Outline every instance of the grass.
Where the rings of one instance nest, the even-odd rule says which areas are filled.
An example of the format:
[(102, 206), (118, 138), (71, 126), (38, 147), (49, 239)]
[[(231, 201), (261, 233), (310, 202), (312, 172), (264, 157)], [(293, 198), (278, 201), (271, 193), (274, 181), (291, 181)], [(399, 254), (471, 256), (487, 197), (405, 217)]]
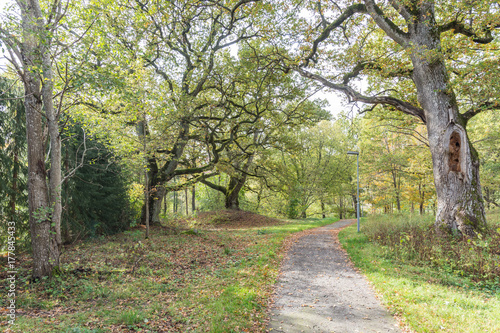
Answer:
[[(286, 239), (291, 233), (332, 223), (334, 219), (318, 220), (310, 219), (272, 226), (231, 230), (200, 230), (196, 233), (173, 233), (171, 229), (153, 228), (150, 239), (143, 240), (143, 230), (131, 230), (122, 234), (77, 244), (66, 248), (62, 257), (64, 264), (64, 274), (33, 284), (29, 282), (29, 259), (25, 259), (18, 269), (17, 301), (18, 317), (10, 332), (165, 332), (253, 332), (265, 330), (266, 310), (282, 257), (281, 250)], [(2, 325), (6, 324), (5, 318), (0, 317)]]
[[(432, 218), (428, 217), (390, 216), (370, 217), (363, 221), (362, 232), (358, 234), (354, 225), (339, 232), (339, 239), (355, 264), (368, 278), (384, 303), (414, 332), (500, 332), (500, 327), (500, 252), (498, 252), (498, 234), (493, 231), (499, 226), (494, 226), (491, 235), (484, 235), (481, 240), (469, 241), (452, 239), (437, 241), (429, 228)], [(489, 221), (494, 225), (498, 222), (497, 213), (489, 216)], [(435, 246), (429, 246), (433, 241)], [(468, 252), (469, 258), (464, 257)]]

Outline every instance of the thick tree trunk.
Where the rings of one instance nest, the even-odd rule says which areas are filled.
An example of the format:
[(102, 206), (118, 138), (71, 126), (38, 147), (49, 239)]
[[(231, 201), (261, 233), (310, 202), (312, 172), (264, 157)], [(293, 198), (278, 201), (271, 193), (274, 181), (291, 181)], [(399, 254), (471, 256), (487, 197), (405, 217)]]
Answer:
[(164, 200), (165, 194), (166, 192), (165, 187), (160, 187), (162, 188), (158, 189), (154, 196), (155, 199), (152, 200), (153, 208), (151, 211), (153, 215), (150, 215), (150, 220), (151, 224), (156, 225), (160, 225), (161, 223), (160, 215), (162, 208), (162, 200)]
[[(52, 74), (48, 52), (50, 39), (44, 26), (42, 12), (38, 1), (28, 1), (21, 6), (23, 26), (23, 38), (22, 59), (24, 71), (23, 80), (25, 91), (25, 100), (28, 155), (28, 190), (29, 218), (33, 258), (33, 277), (38, 278), (51, 275), (55, 267), (59, 266), (59, 247), (61, 243), (60, 227), (61, 215), (61, 197), (60, 193), (61, 179), (61, 160), (60, 139), (57, 124), (57, 119), (52, 102)], [(47, 185), (47, 171), (45, 167), (45, 152), (42, 116), (42, 109), (48, 122), (51, 151), (51, 165), (50, 178)], [(43, 85), (40, 76), (44, 80)]]
[(52, 246), (50, 229), (51, 219), (49, 199), (46, 178), (47, 174), (45, 166), (45, 150), (43, 137), (42, 114), (42, 103), (39, 94), (35, 94), (38, 90), (38, 82), (33, 82), (33, 80), (29, 80), (25, 85), (25, 102), (27, 130), (28, 164), (28, 189), (29, 219), (32, 249), (33, 253), (33, 277), (38, 278), (51, 275), (53, 267), (59, 260), (59, 256), (58, 249)]
[(230, 180), (227, 189), (225, 193), (225, 208), (227, 209), (240, 210), (239, 203), (239, 193), (244, 185), (246, 179), (246, 175), (242, 175), (244, 176), (238, 177), (230, 176)]
[(414, 46), (414, 50), (411, 57), (414, 68), (413, 79), (417, 88), (419, 102), (424, 109), (427, 125), (429, 144), (432, 156), (434, 176), (438, 203), (435, 227), (439, 233), (446, 233), (457, 232), (469, 237), (474, 237), (477, 231), (482, 229), (486, 226), (486, 222), (479, 178), (479, 159), (467, 136), (466, 123), (459, 114), (456, 100), (448, 78), (447, 71), (444, 61), (440, 55), (441, 48), (439, 33), (435, 30), (433, 7), (428, 10), (433, 13), (422, 22), (414, 24), (410, 32)]

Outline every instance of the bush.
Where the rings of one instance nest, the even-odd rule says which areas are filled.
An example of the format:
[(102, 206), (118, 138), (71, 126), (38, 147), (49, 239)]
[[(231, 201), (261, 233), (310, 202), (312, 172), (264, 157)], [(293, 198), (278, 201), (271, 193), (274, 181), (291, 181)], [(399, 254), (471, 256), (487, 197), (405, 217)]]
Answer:
[(447, 272), (470, 278), (472, 281), (491, 286), (500, 283), (500, 225), (490, 224), (489, 230), (475, 239), (468, 239), (454, 236), (440, 237), (434, 231), (432, 216), (425, 216), (398, 215), (394, 216), (381, 216), (369, 217), (365, 227), (363, 229), (368, 238), (384, 247), (386, 256), (395, 259), (403, 261), (410, 261), (417, 265), (432, 265)]

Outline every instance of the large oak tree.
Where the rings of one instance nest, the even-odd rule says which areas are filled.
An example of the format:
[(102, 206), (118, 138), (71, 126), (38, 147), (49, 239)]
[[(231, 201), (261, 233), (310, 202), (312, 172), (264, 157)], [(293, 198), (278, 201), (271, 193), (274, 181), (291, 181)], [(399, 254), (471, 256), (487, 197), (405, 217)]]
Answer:
[[(303, 53), (300, 61), (288, 66), (302, 75), (318, 82), (327, 87), (344, 93), (350, 101), (384, 106), (387, 112), (397, 110), (416, 117), (426, 125), (433, 166), (438, 205), (435, 227), (438, 232), (454, 232), (471, 237), (486, 226), (483, 200), (479, 177), (479, 158), (467, 135), (467, 123), (475, 115), (485, 110), (498, 108), (498, 97), (486, 82), (480, 82), (475, 75), (490, 77), (489, 73), (498, 68), (485, 66), (499, 52), (488, 46), (495, 42), (495, 30), (500, 27), (499, 5), (486, 1), (438, 1), (395, 0), (383, 1), (366, 0), (362, 1), (311, 2), (309, 8), (315, 12), (315, 20), (303, 21), (305, 38), (301, 42)], [(355, 78), (365, 76), (372, 89), (361, 93), (353, 83)], [(334, 67), (334, 71), (330, 72), (320, 66), (327, 64)]]

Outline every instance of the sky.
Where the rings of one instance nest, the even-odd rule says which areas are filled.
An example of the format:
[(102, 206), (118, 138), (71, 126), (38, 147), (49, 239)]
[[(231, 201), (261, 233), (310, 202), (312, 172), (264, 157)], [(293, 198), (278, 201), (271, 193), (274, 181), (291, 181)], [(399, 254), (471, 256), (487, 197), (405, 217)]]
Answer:
[[(349, 108), (348, 106), (342, 105), (342, 98), (335, 92), (330, 91), (325, 88), (324, 89), (315, 94), (312, 98), (326, 99), (330, 105), (326, 109), (334, 116), (338, 115), (341, 111)], [(0, 48), (0, 72), (6, 68), (7, 62), (4, 56), (4, 51)], [(9, 2), (11, 2), (14, 0), (0, 0), (0, 21), (3, 13), (5, 5)]]

